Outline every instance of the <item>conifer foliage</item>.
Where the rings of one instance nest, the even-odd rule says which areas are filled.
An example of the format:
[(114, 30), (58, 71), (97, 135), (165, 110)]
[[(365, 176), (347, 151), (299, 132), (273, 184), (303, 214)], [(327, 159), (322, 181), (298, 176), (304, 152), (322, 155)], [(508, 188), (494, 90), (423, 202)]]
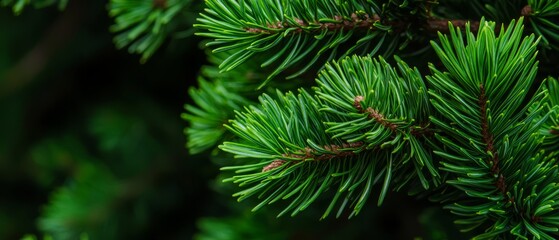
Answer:
[[(406, 189), (412, 194), (433, 195), (432, 200), (442, 202), (446, 209), (457, 215), (456, 223), (465, 231), (473, 231), (479, 239), (519, 237), (523, 238), (556, 239), (559, 229), (557, 206), (559, 196), (557, 164), (557, 80), (550, 78), (546, 81), (538, 80), (537, 48), (551, 49), (557, 33), (554, 20), (559, 4), (553, 1), (532, 1), (516, 14), (526, 16), (538, 38), (524, 30), (525, 21), (522, 17), (498, 24), (485, 20), (437, 19), (429, 15), (432, 6), (423, 1), (402, 1), (394, 7), (397, 1), (238, 1), (216, 0), (207, 2), (208, 9), (200, 18), (201, 35), (213, 39), (207, 44), (218, 52), (231, 52), (220, 66), (223, 71), (229, 71), (260, 53), (270, 56), (261, 66), (267, 67), (278, 61), (263, 85), (291, 67), (297, 75), (309, 71), (318, 60), (335, 60), (319, 68), (314, 89), (262, 96), (258, 105), (246, 107), (226, 126), (239, 140), (225, 142), (220, 148), (244, 160), (236, 161), (237, 165), (221, 168), (235, 173), (224, 181), (238, 183), (243, 189), (234, 195), (241, 200), (250, 197), (258, 198), (260, 202), (253, 210), (277, 202), (288, 202), (279, 216), (288, 213), (294, 215), (305, 209), (323, 194), (331, 200), (322, 217), (335, 211), (339, 217), (347, 206), (355, 216), (366, 204), (369, 196), (378, 196), (378, 205), (382, 204), (388, 192)], [(430, 43), (438, 58), (429, 67), (431, 73), (421, 73), (396, 56), (394, 66), (376, 55), (387, 56), (397, 50), (406, 54), (404, 41), (396, 41), (406, 36), (408, 41), (421, 43), (418, 31), (428, 36), (434, 32), (440, 32)], [(385, 48), (385, 38), (396, 46)], [(488, 10), (504, 4), (485, 5)], [(380, 192), (374, 191), (374, 185), (380, 185)]]
[[(211, 160), (223, 170), (220, 177), (225, 183), (216, 188), (236, 187), (235, 197), (240, 201), (250, 198), (252, 211), (270, 209), (278, 216), (295, 216), (311, 208), (321, 208), (320, 219), (334, 217), (355, 217), (367, 208), (383, 207), (394, 192), (405, 192), (414, 197), (430, 201), (451, 213), (458, 228), (477, 239), (559, 239), (559, 88), (557, 54), (559, 47), (559, 0), (448, 0), (206, 0), (202, 2), (187, 0), (110, 0), (107, 4), (108, 15), (115, 21), (110, 28), (117, 48), (141, 55), (141, 62), (145, 62), (173, 36), (196, 31), (207, 51), (209, 64), (200, 71), (198, 85), (191, 87), (188, 93), (192, 101), (186, 104), (182, 117), (188, 124), (186, 146), (191, 155)], [(73, 188), (62, 188), (53, 195), (38, 224), (45, 232), (66, 238), (75, 238), (90, 230), (87, 220), (90, 212), (71, 211), (87, 204), (90, 209), (109, 209), (125, 185), (118, 184), (115, 175), (95, 164)], [(12, 6), (14, 13), (21, 13), (26, 5), (41, 7), (57, 4), (61, 10), (67, 5), (67, 0), (0, 0), (0, 6)], [(236, 220), (210, 218), (200, 221), (203, 231), (211, 231), (212, 227), (236, 231), (229, 223)], [(117, 131), (93, 126), (102, 133), (110, 135)], [(196, 9), (198, 18), (191, 25), (192, 9)], [(67, 226), (70, 219), (80, 228)], [(103, 196), (93, 203), (91, 195)], [(230, 236), (242, 235), (246, 227)], [(97, 191), (89, 191), (95, 183)], [(207, 233), (198, 236), (215, 236)]]

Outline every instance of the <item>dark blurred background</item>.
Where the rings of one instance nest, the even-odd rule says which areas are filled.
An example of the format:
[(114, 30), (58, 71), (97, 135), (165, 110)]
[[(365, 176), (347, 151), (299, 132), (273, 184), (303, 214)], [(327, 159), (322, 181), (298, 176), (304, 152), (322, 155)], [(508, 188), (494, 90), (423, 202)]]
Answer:
[[(135, 239), (153, 239), (153, 235), (161, 239), (186, 238), (194, 233), (195, 220), (209, 204), (208, 182), (218, 171), (210, 164), (187, 156), (183, 131), (186, 124), (180, 117), (185, 103), (189, 101), (186, 89), (194, 84), (198, 70), (206, 58), (194, 38), (168, 41), (146, 64), (140, 64), (138, 55), (130, 54), (125, 50), (116, 50), (108, 30), (113, 20), (108, 16), (105, 1), (74, 1), (62, 12), (53, 7), (37, 10), (28, 7), (20, 16), (15, 16), (9, 8), (0, 8), (0, 239), (18, 239), (28, 232), (42, 237), (42, 228), (60, 232), (68, 225), (87, 232), (88, 227), (105, 224), (111, 233), (103, 236), (126, 236)], [(108, 185), (112, 190), (102, 189)]]

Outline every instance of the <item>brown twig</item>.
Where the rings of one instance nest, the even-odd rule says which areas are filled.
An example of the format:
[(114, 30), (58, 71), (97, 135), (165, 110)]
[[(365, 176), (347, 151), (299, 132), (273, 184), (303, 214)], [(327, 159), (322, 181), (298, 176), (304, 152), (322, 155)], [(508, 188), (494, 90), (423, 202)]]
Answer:
[(318, 27), (306, 31), (318, 31), (325, 30), (334, 31), (341, 30), (364, 29), (371, 29), (374, 27), (374, 23), (380, 21), (380, 17), (376, 14), (371, 17), (367, 14), (359, 16), (353, 12), (350, 19), (345, 19), (341, 16), (337, 15), (332, 18), (339, 22), (335, 23), (330, 23), (332, 22), (324, 23), (317, 22), (311, 23), (305, 22), (304, 20), (296, 18), (294, 19), (297, 24), (291, 24), (291, 25), (287, 22), (277, 22), (273, 24), (268, 24), (267, 28), (245, 28), (246, 31), (251, 33), (266, 34), (273, 34), (277, 32), (285, 29), (294, 28), (294, 33), (299, 33), (303, 32), (305, 27), (307, 27), (312, 24)]
[(487, 100), (485, 89), (483, 85), (480, 85), (480, 93), (479, 102), (481, 117), (481, 133), (483, 142), (486, 144), (486, 151), (492, 154), (488, 160), (489, 163), (492, 163), (491, 174), (498, 176), (498, 178), (495, 183), (496, 186), (504, 196), (506, 198), (508, 198), (506, 194), (507, 190), (506, 182), (504, 176), (500, 173), (499, 160), (498, 152), (495, 150), (494, 143), (494, 138), (490, 131), (489, 126), (487, 112)]
[[(366, 14), (359, 15), (355, 13), (352, 13), (351, 18), (345, 18), (338, 15), (332, 16), (336, 23), (321, 23), (317, 21), (313, 22), (306, 22), (302, 19), (294, 18), (296, 24), (291, 24), (288, 22), (278, 22), (268, 24), (267, 28), (254, 28), (256, 27), (245, 28), (246, 32), (261, 34), (273, 34), (286, 29), (295, 29), (292, 33), (300, 33), (304, 31), (311, 32), (326, 30), (332, 31), (361, 29), (366, 30), (373, 29), (376, 22), (381, 22), (386, 25), (392, 26), (399, 32), (408, 26), (417, 23), (396, 21), (388, 21), (384, 20), (377, 14), (370, 15)], [(424, 22), (423, 27), (426, 31), (433, 33), (441, 32), (444, 33), (449, 33), (449, 24), (451, 24), (455, 27), (465, 28), (467, 23), (470, 23), (470, 32), (478, 32), (480, 22), (464, 19), (443, 19), (429, 18)], [(527, 5), (521, 9), (521, 16), (530, 16), (533, 12), (531, 6)], [(306, 28), (311, 25), (315, 25), (315, 28)], [(430, 15), (430, 11), (428, 7), (427, 15)]]
[[(351, 143), (344, 143), (340, 145), (332, 144), (323, 146), (324, 150), (328, 151), (330, 153), (320, 153), (308, 147), (305, 148), (304, 152), (288, 153), (282, 154), (283, 158), (291, 159), (294, 161), (289, 161), (280, 159), (276, 159), (262, 169), (262, 172), (266, 172), (277, 168), (287, 163), (292, 164), (302, 162), (303, 160), (320, 161), (330, 160), (336, 158), (341, 158), (351, 156), (355, 156), (355, 149), (364, 148), (365, 146), (364, 142), (355, 142)], [(342, 149), (354, 149), (349, 151), (342, 151)]]
[(521, 16), (522, 16), (526, 17), (531, 15), (533, 12), (533, 10), (531, 6), (529, 5), (527, 5), (523, 7), (521, 11)]
[[(265, 34), (273, 34), (286, 29), (295, 29), (292, 33), (313, 32), (325, 30), (333, 31), (346, 30), (346, 31), (360, 29), (365, 30), (374, 29), (374, 23), (382, 21), (379, 15), (375, 14), (371, 16), (367, 14), (360, 16), (354, 13), (350, 17), (345, 19), (341, 16), (337, 15), (332, 18), (338, 22), (334, 23), (329, 22), (327, 23), (314, 22), (310, 23), (297, 18), (294, 19), (297, 24), (291, 24), (287, 22), (277, 22), (272, 24), (268, 24), (266, 28), (258, 28), (254, 27), (246, 28), (244, 30), (250, 33)], [(456, 27), (464, 28), (469, 21), (470, 23), (470, 30), (474, 32), (478, 31), (479, 27), (479, 21), (473, 21), (461, 19), (427, 19), (424, 25), (426, 30), (430, 32), (442, 32), (447, 33), (449, 30), (449, 23)], [(396, 30), (400, 31), (412, 23), (399, 22), (395, 21), (390, 22), (386, 21), (384, 24), (394, 27)], [(307, 28), (311, 25), (315, 25), (315, 28)]]
[(387, 128), (388, 128), (393, 132), (395, 132), (397, 129), (398, 127), (399, 126), (386, 120), (384, 116), (376, 110), (370, 107), (368, 107), (365, 111), (365, 112), (369, 113), (368, 118), (373, 119), (379, 123)]
[[(358, 112), (363, 113), (369, 113), (368, 116), (371, 119), (375, 119), (379, 123), (384, 126), (390, 129), (391, 131), (396, 132), (398, 125), (390, 122), (385, 119), (383, 115), (373, 108), (369, 107), (364, 111), (361, 103), (364, 99), (364, 97), (359, 95), (354, 98), (353, 106), (355, 107)], [(428, 127), (430, 123), (422, 123), (424, 124), (412, 126), (410, 129), (410, 133), (414, 136), (418, 137), (423, 136), (429, 136), (433, 135), (433, 130)]]
[(459, 27), (463, 30), (465, 28), (467, 23), (469, 22), (470, 24), (470, 31), (473, 32), (477, 32), (479, 29), (480, 22), (478, 21), (473, 21), (458, 19), (431, 19), (427, 21), (426, 25), (426, 29), (430, 31), (431, 32), (437, 32), (448, 33), (449, 31), (449, 23), (453, 25), (455, 27)]
[(364, 110), (361, 104), (361, 103), (364, 99), (364, 97), (362, 96), (357, 96), (354, 98), (354, 102), (353, 106), (361, 113), (368, 113), (368, 117), (369, 119), (373, 119), (378, 123), (384, 126), (394, 132), (397, 130), (398, 127), (399, 126), (386, 120), (383, 114), (382, 114), (377, 110), (370, 107), (369, 107)]

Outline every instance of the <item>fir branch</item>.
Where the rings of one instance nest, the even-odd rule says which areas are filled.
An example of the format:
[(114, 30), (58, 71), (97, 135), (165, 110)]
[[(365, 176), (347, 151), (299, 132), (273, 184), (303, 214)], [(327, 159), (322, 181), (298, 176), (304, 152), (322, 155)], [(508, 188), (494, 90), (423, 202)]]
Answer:
[(286, 70), (297, 66), (297, 71), (286, 78), (291, 78), (301, 75), (319, 62), (328, 61), (355, 53), (374, 55), (381, 50), (385, 53), (389, 53), (397, 49), (400, 39), (406, 42), (404, 35), (400, 35), (401, 31), (407, 29), (410, 25), (392, 24), (392, 20), (404, 15), (409, 18), (411, 13), (419, 19), (424, 18), (423, 12), (416, 10), (424, 8), (425, 2), (421, 1), (410, 3), (403, 1), (392, 1), (386, 4), (380, 4), (374, 1), (351, 1), (335, 2), (323, 0), (310, 3), (293, 1), (289, 2), (280, 2), (271, 0), (261, 1), (210, 0), (206, 2), (208, 8), (195, 26), (202, 30), (198, 35), (214, 39), (206, 45), (214, 47), (213, 52), (220, 52), (233, 50), (233, 54), (219, 66), (225, 72), (233, 69), (254, 56), (269, 52), (275, 53), (268, 60), (262, 63), (262, 67), (274, 66), (274, 70), (262, 85), (263, 86), (273, 78)]
[[(269, 0), (257, 3), (231, 0), (212, 0), (206, 2), (208, 7), (195, 26), (202, 30), (198, 35), (208, 37), (213, 40), (206, 45), (214, 47), (214, 52), (234, 50), (233, 54), (220, 65), (221, 71), (229, 71), (256, 55), (271, 51), (275, 53), (269, 60), (263, 63), (261, 67), (275, 66), (274, 70), (268, 77), (262, 86), (281, 73), (296, 66), (300, 69), (286, 78), (292, 78), (307, 71), (320, 60), (320, 56), (327, 56), (326, 61), (335, 59), (338, 52), (345, 56), (356, 53), (375, 55), (381, 49), (386, 49), (385, 54), (390, 54), (400, 43), (402, 48), (417, 35), (431, 35), (438, 32), (448, 33), (449, 24), (463, 29), (469, 21), (471, 32), (477, 32), (479, 21), (472, 21), (465, 19), (454, 19), (436, 18), (430, 15), (431, 2), (427, 1), (406, 2), (392, 1), (380, 4), (381, 1), (332, 3), (328, 1), (319, 1), (305, 4), (297, 2), (280, 2)], [(385, 45), (385, 38), (391, 38), (392, 44)], [(519, 6), (517, 14), (522, 10)]]
[[(202, 67), (198, 86), (189, 88), (189, 95), (195, 103), (185, 105), (186, 112), (180, 116), (190, 124), (185, 130), (187, 138), (187, 147), (192, 155), (215, 148), (218, 144), (218, 141), (222, 141), (231, 137), (227, 132), (224, 126), (229, 120), (235, 116), (235, 111), (242, 110), (243, 106), (255, 104), (261, 94), (265, 92), (272, 93), (277, 89), (285, 90), (296, 89), (292, 84), (270, 84), (269, 88), (256, 90), (258, 86), (265, 77), (265, 73), (259, 73), (254, 71), (258, 68), (258, 61), (250, 61), (235, 70), (224, 73), (220, 73), (217, 65), (222, 62), (225, 55), (218, 54), (210, 57), (209, 61), (213, 64)], [(206, 80), (210, 78), (213, 82)]]
[[(336, 15), (331, 18), (335, 21), (333, 22), (319, 22), (317, 21), (310, 23), (298, 18), (294, 18), (294, 22), (285, 22), (267, 23), (267, 28), (251, 27), (244, 28), (247, 32), (257, 34), (267, 34), (269, 35), (281, 32), (292, 34), (301, 34), (305, 32), (311, 33), (325, 31), (337, 32), (338, 31), (361, 30), (371, 30), (376, 28), (374, 23), (381, 23), (392, 28), (395, 32), (401, 32), (411, 25), (416, 24), (412, 22), (394, 21), (383, 20), (378, 14), (371, 15), (372, 17), (365, 13), (360, 16), (353, 12), (349, 18), (345, 18), (342, 16)], [(470, 27), (473, 32), (476, 32), (479, 27), (479, 21), (474, 21), (463, 19), (439, 19), (431, 18), (425, 20), (425, 30), (431, 33), (435, 33), (439, 32), (448, 33), (449, 26), (454, 26), (464, 28), (466, 24), (470, 22)], [(311, 23), (318, 27), (312, 28), (308, 28)]]
[[(546, 110), (551, 113), (549, 118), (545, 122), (542, 126), (539, 132), (543, 136), (545, 136), (545, 138), (542, 145), (547, 152), (551, 156), (559, 156), (559, 82), (554, 78), (549, 77), (546, 82), (547, 84), (546, 88), (549, 92), (549, 98), (548, 98)], [(544, 119), (542, 117), (538, 119), (538, 121)]]
[[(415, 167), (407, 169), (405, 182), (409, 181), (411, 176), (418, 176), (423, 189), (427, 189), (434, 185), (438, 185), (439, 175), (432, 158), (423, 145), (425, 140), (423, 133), (429, 134), (430, 130), (425, 127), (429, 125), (428, 115), (430, 111), (424, 83), (417, 69), (412, 69), (396, 57), (398, 72), (382, 59), (370, 61), (357, 58), (347, 59), (325, 66), (325, 70), (319, 74), (317, 92), (318, 97), (324, 101), (325, 105), (322, 110), (334, 116), (339, 117), (339, 120), (327, 122), (329, 132), (333, 133), (335, 138), (341, 138), (351, 142), (364, 141), (371, 147), (379, 146), (383, 149), (395, 148), (404, 152), (411, 151), (409, 155), (400, 156), (405, 158), (404, 162), (411, 160)], [(396, 189), (402, 188), (405, 184), (400, 184)], [(432, 176), (427, 178), (426, 173)]]
[(397, 125), (393, 123), (391, 123), (385, 120), (383, 115), (376, 110), (370, 107), (369, 107), (364, 111), (369, 115), (367, 115), (369, 119), (373, 119), (382, 125), (388, 128), (394, 132), (396, 131), (397, 127)]
[(115, 24), (110, 27), (110, 31), (118, 34), (114, 37), (114, 41), (117, 48), (122, 48), (127, 47), (130, 53), (142, 54), (141, 62), (146, 62), (164, 42), (169, 34), (177, 30), (177, 26), (183, 25), (179, 16), (184, 15), (187, 7), (191, 5), (191, 0), (111, 0), (108, 5), (109, 11), (109, 15), (115, 19)]
[[(466, 45), (461, 34), (456, 28), (450, 28), (450, 38), (440, 35), (441, 45), (433, 43), (435, 50), (448, 71), (444, 73), (431, 66), (434, 75), (428, 78), (432, 87), (430, 91), (434, 108), (439, 112), (440, 116), (431, 118), (433, 123), (444, 130), (444, 134), (437, 135), (446, 149), (435, 152), (445, 158), (442, 169), (454, 176), (447, 183), (455, 187), (457, 192), (464, 194), (448, 193), (445, 199), (455, 202), (445, 208), (465, 218), (456, 222), (468, 226), (463, 230), (470, 230), (481, 226), (485, 227), (485, 233), (478, 235), (477, 238), (494, 238), (505, 235), (524, 236), (533, 236), (537, 238), (552, 239), (558, 226), (556, 221), (548, 218), (556, 208), (544, 206), (556, 201), (559, 196), (549, 191), (558, 190), (555, 160), (545, 156), (539, 148), (543, 138), (536, 133), (551, 113), (543, 113), (547, 94), (544, 89), (540, 89), (534, 94), (528, 94), (526, 90), (532, 86), (537, 72), (536, 51), (537, 42), (533, 35), (522, 39), (522, 19), (517, 23), (513, 21), (507, 28), (500, 31), (499, 36), (495, 36), (495, 24), (482, 21), (476, 38), (467, 26), (466, 31)], [(530, 189), (532, 195), (526, 196), (523, 189)], [(528, 106), (533, 106), (528, 115)]]
[(522, 11), (522, 15), (528, 17), (531, 26), (533, 31), (541, 37), (541, 44), (544, 48), (558, 50), (559, 48), (559, 2), (554, 0), (528, 0), (528, 4), (530, 7), (525, 7)]
[(499, 161), (499, 157), (498, 153), (495, 148), (494, 135), (490, 132), (490, 128), (488, 118), (488, 109), (487, 105), (488, 101), (485, 90), (483, 84), (480, 84), (479, 104), (480, 108), (481, 116), (481, 134), (483, 142), (486, 146), (485, 152), (489, 153), (487, 164), (492, 166), (491, 168), (491, 172), (494, 176), (498, 176), (498, 177), (495, 183), (496, 186), (506, 198), (506, 191), (507, 193), (506, 185), (504, 177), (500, 172)]
[[(316, 22), (306, 22), (306, 21), (295, 17), (293, 23), (285, 22), (267, 23), (267, 28), (251, 27), (244, 28), (247, 32), (257, 34), (275, 34), (279, 32), (284, 32), (288, 30), (293, 34), (297, 33), (300, 34), (304, 32), (320, 32), (324, 30), (327, 31), (346, 31), (358, 29), (365, 30), (375, 29), (374, 24), (381, 21), (379, 15), (375, 14), (371, 17), (367, 13), (362, 13), (358, 16), (356, 13), (352, 13), (350, 18), (346, 19), (342, 16), (338, 15), (333, 16), (332, 18), (335, 22), (321, 22), (314, 20)], [(312, 24), (317, 26), (313, 28), (307, 28)]]
[[(331, 205), (325, 212), (324, 217), (329, 214), (340, 196), (346, 195), (347, 201), (353, 202), (354, 214), (358, 213), (365, 203), (375, 178), (387, 166), (382, 166), (386, 159), (379, 156), (388, 157), (387, 153), (375, 153), (379, 149), (364, 150), (363, 143), (348, 143), (328, 137), (325, 126), (318, 119), (328, 119), (317, 107), (318, 102), (304, 91), (297, 95), (292, 94), (280, 95), (275, 99), (265, 95), (261, 98), (261, 107), (253, 107), (238, 115), (228, 128), (242, 139), (237, 142), (226, 142), (220, 147), (225, 151), (235, 153), (237, 157), (256, 158), (256, 163), (248, 163), (244, 165), (222, 168), (226, 170), (237, 170), (237, 175), (227, 179), (248, 188), (234, 195), (241, 200), (253, 195), (262, 196), (262, 202), (254, 209), (259, 209), (267, 204), (296, 195), (280, 215), (291, 211), (293, 215), (304, 209), (331, 186), (339, 186)], [(375, 155), (383, 161), (373, 162), (368, 159)], [(390, 176), (393, 171), (385, 169), (383, 174)], [(346, 208), (345, 204), (341, 204), (340, 211)], [(327, 161), (336, 159), (341, 161)]]
[[(261, 106), (248, 108), (237, 114), (237, 118), (227, 127), (241, 139), (236, 142), (225, 142), (220, 148), (241, 158), (251, 158), (257, 161), (222, 169), (227, 170), (236, 170), (238, 174), (228, 179), (248, 188), (235, 195), (242, 199), (257, 194), (264, 199), (255, 209), (295, 194), (299, 194), (280, 215), (290, 211), (295, 214), (313, 202), (317, 196), (333, 186), (339, 187), (323, 217), (327, 216), (342, 195), (346, 195), (346, 201), (353, 201), (353, 215), (358, 213), (364, 205), (373, 185), (382, 182), (382, 187), (378, 202), (380, 206), (390, 189), (398, 189), (412, 185), (415, 177), (419, 178), (421, 187), (426, 189), (441, 182), (431, 156), (424, 147), (424, 142), (411, 133), (413, 122), (428, 119), (427, 97), (424, 84), (418, 72), (398, 60), (398, 72), (382, 59), (377, 61), (367, 58), (352, 57), (327, 65), (318, 78), (319, 87), (315, 88), (318, 99), (302, 89), (299, 95), (280, 93), (276, 99), (266, 95), (260, 98)], [(343, 203), (338, 214), (346, 207)], [(294, 191), (293, 186), (302, 186)]]
[(216, 146), (218, 141), (224, 138), (226, 130), (223, 126), (230, 119), (234, 116), (234, 112), (241, 109), (243, 105), (248, 105), (253, 103), (238, 92), (240, 91), (226, 84), (224, 81), (231, 80), (226, 77), (223, 79), (217, 80), (213, 83), (207, 82), (205, 79), (199, 78), (199, 88), (190, 87), (189, 94), (196, 105), (187, 104), (185, 108), (187, 112), (181, 115), (183, 119), (189, 122), (189, 127), (185, 129), (185, 133), (188, 139), (187, 146), (191, 154), (197, 154)]
[(262, 172), (266, 172), (274, 169), (280, 167), (286, 163), (288, 161), (282, 160), (274, 160), (274, 161), (267, 165), (262, 168)]

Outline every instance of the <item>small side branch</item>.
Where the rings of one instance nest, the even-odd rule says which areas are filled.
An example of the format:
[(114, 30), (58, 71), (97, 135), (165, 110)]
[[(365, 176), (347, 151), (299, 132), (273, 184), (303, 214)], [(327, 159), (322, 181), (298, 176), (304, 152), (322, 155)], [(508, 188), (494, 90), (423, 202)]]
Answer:
[(368, 107), (365, 111), (365, 112), (369, 113), (368, 118), (373, 119), (382, 125), (394, 132), (396, 131), (398, 126), (397, 125), (386, 120), (384, 116), (376, 110), (370, 107)]
[[(396, 132), (399, 126), (386, 120), (382, 114), (376, 110), (370, 107), (363, 109), (361, 103), (365, 98), (362, 96), (355, 96), (353, 105), (358, 112), (363, 113), (368, 113), (368, 118), (373, 119), (377, 122), (389, 129), (393, 132)], [(433, 135), (433, 130), (428, 127), (430, 123), (424, 123), (420, 125), (415, 125), (410, 127), (410, 132), (413, 136), (417, 137), (422, 136), (429, 136)]]
[[(295, 23), (283, 22), (268, 23), (266, 28), (259, 28), (255, 27), (245, 28), (246, 32), (261, 34), (274, 34), (285, 30), (286, 29), (296, 29), (291, 33), (314, 32), (325, 30), (331, 31), (350, 30), (360, 29), (365, 30), (373, 29), (376, 22), (381, 22), (386, 25), (390, 26), (399, 31), (414, 23), (410, 22), (392, 21), (383, 20), (378, 14), (374, 14), (371, 16), (368, 14), (364, 14), (352, 13), (351, 17), (345, 17), (338, 15), (333, 16), (333, 19), (338, 22), (332, 22), (322, 23), (317, 21), (309, 22), (294, 17)], [(448, 33), (449, 29), (449, 24), (464, 29), (467, 23), (470, 22), (470, 32), (478, 32), (480, 22), (463, 19), (442, 19), (428, 18), (424, 24), (424, 29), (428, 32), (435, 33), (439, 32)], [(533, 13), (532, 7), (530, 5), (526, 5), (521, 10), (520, 15), (527, 17)], [(153, 0), (156, 2), (163, 2), (166, 0)], [(313, 28), (307, 28), (311, 25), (318, 26)]]
[[(246, 31), (251, 33), (266, 34), (273, 34), (282, 31), (286, 29), (295, 29), (294, 33), (300, 33), (304, 31), (308, 31), (312, 32), (324, 30), (333, 31), (343, 30), (364, 29), (372, 29), (375, 22), (380, 21), (380, 17), (376, 14), (371, 17), (367, 14), (358, 15), (354, 12), (349, 19), (344, 19), (344, 17), (337, 15), (332, 18), (337, 22), (335, 23), (330, 22), (324, 23), (316, 22), (312, 23), (306, 22), (302, 19), (294, 18), (296, 24), (291, 24), (287, 22), (277, 22), (273, 24), (269, 23), (266, 28), (245, 28)], [(315, 28), (306, 28), (312, 24), (318, 26)]]
[(487, 112), (487, 101), (486, 92), (484, 86), (480, 84), (480, 93), (479, 102), (481, 118), (481, 133), (483, 142), (486, 144), (486, 152), (490, 153), (491, 156), (489, 157), (488, 162), (492, 164), (491, 171), (492, 174), (498, 177), (495, 183), (495, 185), (506, 198), (508, 198), (506, 194), (507, 190), (506, 182), (504, 176), (500, 173), (499, 160), (498, 152), (495, 150), (494, 143), (494, 138), (490, 131), (489, 126)]
[(470, 24), (470, 31), (473, 32), (477, 32), (479, 29), (480, 22), (478, 21), (473, 21), (458, 19), (431, 19), (427, 21), (426, 28), (431, 32), (437, 32), (448, 33), (449, 31), (449, 23), (453, 25), (455, 27), (459, 27), (463, 30), (465, 28), (467, 23), (469, 22)]
[(341, 149), (358, 149), (366, 147), (364, 142), (354, 142), (352, 143), (344, 143), (340, 145), (332, 144), (323, 146), (324, 150), (328, 151), (330, 153), (321, 153), (308, 147), (306, 147), (304, 152), (282, 154), (283, 157), (290, 159), (294, 159), (294, 161), (290, 161), (279, 159), (275, 160), (267, 166), (263, 167), (262, 172), (266, 172), (277, 168), (287, 163), (290, 164), (299, 163), (305, 160), (318, 161), (324, 161), (333, 159), (338, 158), (342, 158), (351, 156), (355, 156), (354, 150), (350, 151), (344, 151)]
[(357, 96), (354, 98), (354, 102), (353, 106), (361, 113), (368, 113), (368, 115), (367, 115), (369, 119), (373, 119), (378, 123), (384, 126), (394, 132), (397, 130), (398, 125), (397, 125), (386, 120), (383, 114), (382, 114), (377, 110), (370, 107), (363, 109), (361, 103), (364, 99), (364, 97), (362, 96)]
[[(390, 26), (399, 31), (404, 29), (409, 25), (415, 23), (392, 21), (383, 21), (379, 15), (375, 14), (371, 16), (367, 14), (360, 15), (353, 13), (350, 18), (345, 18), (342, 16), (336, 15), (332, 17), (336, 22), (329, 22), (325, 23), (317, 22), (306, 22), (303, 20), (296, 18), (294, 19), (296, 23), (282, 22), (268, 23), (266, 28), (259, 28), (255, 27), (245, 28), (245, 32), (260, 34), (274, 34), (289, 29), (295, 29), (291, 33), (316, 32), (324, 30), (333, 31), (338, 31), (343, 30), (347, 31), (352, 30), (365, 30), (374, 29), (374, 24), (377, 22), (381, 22), (386, 25)], [(479, 21), (473, 21), (462, 19), (428, 19), (425, 24), (425, 29), (429, 32), (439, 32), (449, 33), (449, 22), (454, 26), (464, 28), (469, 21), (470, 23), (470, 28), (472, 32), (477, 32), (479, 28)], [(317, 26), (313, 28), (308, 28), (311, 25)]]

